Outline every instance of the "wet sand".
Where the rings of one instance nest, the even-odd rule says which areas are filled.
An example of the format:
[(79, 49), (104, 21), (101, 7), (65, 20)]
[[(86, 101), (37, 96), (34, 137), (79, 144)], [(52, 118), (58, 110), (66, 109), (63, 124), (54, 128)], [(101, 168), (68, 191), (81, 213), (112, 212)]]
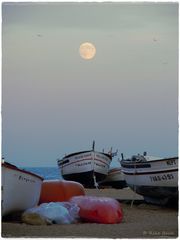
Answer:
[[(2, 237), (52, 237), (67, 238), (65, 237), (74, 238), (142, 238), (176, 238), (178, 235), (178, 211), (176, 208), (168, 207), (163, 207), (154, 205), (146, 204), (142, 201), (143, 199), (140, 195), (136, 194), (129, 189), (127, 188), (121, 190), (113, 189), (102, 189), (98, 190), (94, 189), (86, 189), (86, 195), (90, 195), (111, 197), (120, 200), (124, 215), (122, 223), (116, 224), (107, 224), (85, 223), (81, 223), (66, 225), (59, 225), (35, 226), (29, 225), (22, 223), (16, 218), (9, 220), (4, 220), (2, 223)], [(133, 204), (130, 200), (135, 199)]]

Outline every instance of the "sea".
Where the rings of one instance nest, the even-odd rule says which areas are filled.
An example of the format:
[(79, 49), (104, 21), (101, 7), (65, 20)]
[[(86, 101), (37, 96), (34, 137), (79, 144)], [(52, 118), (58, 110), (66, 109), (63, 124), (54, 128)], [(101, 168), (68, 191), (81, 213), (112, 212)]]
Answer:
[(25, 167), (22, 169), (24, 169), (31, 172), (36, 174), (44, 178), (44, 180), (62, 179), (63, 179), (61, 175), (60, 170), (56, 167)]

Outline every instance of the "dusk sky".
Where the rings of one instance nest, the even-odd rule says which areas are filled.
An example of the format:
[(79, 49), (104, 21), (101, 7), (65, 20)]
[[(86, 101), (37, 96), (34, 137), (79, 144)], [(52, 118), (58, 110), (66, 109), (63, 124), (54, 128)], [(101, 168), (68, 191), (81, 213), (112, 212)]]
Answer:
[[(146, 151), (149, 155), (161, 157), (177, 156), (178, 152), (178, 3), (43, 3), (6, 3), (2, 4), (2, 153), (6, 161), (19, 166), (57, 166), (56, 159), (73, 152), (91, 149), (93, 140), (96, 142), (95, 149), (99, 151), (108, 151), (112, 146), (114, 151), (118, 148), (118, 157), (113, 160), (114, 166), (122, 151), (126, 157)], [(79, 47), (84, 42), (92, 42), (96, 49), (96, 56), (89, 60), (83, 59), (79, 53)]]

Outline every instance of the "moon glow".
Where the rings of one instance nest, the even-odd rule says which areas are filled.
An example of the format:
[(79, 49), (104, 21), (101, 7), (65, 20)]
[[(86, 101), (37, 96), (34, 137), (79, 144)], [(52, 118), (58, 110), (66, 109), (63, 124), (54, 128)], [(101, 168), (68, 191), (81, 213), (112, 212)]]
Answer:
[(80, 56), (84, 59), (88, 60), (92, 59), (95, 55), (96, 53), (96, 49), (95, 47), (92, 43), (88, 42), (84, 42), (86, 43), (82, 43), (80, 46), (79, 50)]

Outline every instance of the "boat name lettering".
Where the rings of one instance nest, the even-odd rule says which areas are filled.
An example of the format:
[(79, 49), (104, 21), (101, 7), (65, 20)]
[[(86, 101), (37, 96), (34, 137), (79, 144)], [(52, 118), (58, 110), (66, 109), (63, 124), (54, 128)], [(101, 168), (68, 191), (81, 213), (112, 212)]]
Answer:
[(154, 176), (150, 176), (150, 178), (151, 182), (155, 181), (159, 181), (168, 180), (174, 179), (174, 178), (173, 174), (162, 174), (164, 175), (159, 176), (161, 175)]
[(80, 166), (88, 165), (92, 163), (90, 162), (81, 162), (83, 163), (78, 163), (74, 165), (77, 166), (79, 167)]
[(28, 182), (36, 182), (34, 180), (26, 178), (20, 175), (18, 178), (20, 180)]
[(83, 159), (85, 157), (91, 157), (91, 154), (86, 154), (79, 156), (75, 157), (76, 160), (81, 159)]
[(97, 165), (97, 166), (105, 168), (105, 165), (97, 163), (94, 164)]
[(175, 159), (170, 159), (166, 161), (167, 165), (176, 165), (176, 163)]

